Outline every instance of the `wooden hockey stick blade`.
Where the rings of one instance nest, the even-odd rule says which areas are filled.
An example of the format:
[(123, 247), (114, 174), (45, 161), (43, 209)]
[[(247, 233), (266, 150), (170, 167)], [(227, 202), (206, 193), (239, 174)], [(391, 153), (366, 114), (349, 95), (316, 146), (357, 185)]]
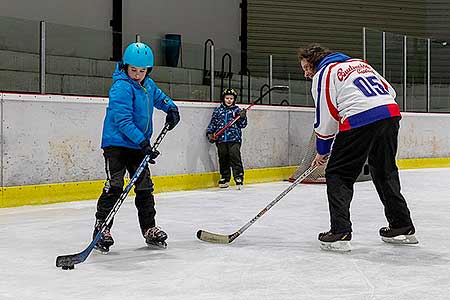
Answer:
[(197, 235), (198, 239), (209, 242), (213, 243), (228, 244), (234, 241), (238, 237), (259, 219), (263, 215), (273, 207), (277, 203), (296, 186), (302, 181), (318, 167), (316, 166), (311, 166), (301, 175), (287, 188), (281, 193), (265, 207), (254, 217), (238, 230), (232, 234), (228, 235), (222, 235), (209, 232), (202, 230), (198, 230)]
[(203, 241), (214, 243), (224, 244), (228, 244), (232, 242), (231, 235), (225, 235), (217, 234), (202, 230), (199, 230), (197, 233), (197, 238)]

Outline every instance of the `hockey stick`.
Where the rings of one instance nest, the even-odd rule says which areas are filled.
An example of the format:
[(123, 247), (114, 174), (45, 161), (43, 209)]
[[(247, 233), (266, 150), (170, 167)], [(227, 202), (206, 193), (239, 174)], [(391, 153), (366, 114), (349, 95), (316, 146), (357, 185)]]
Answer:
[[(261, 95), (246, 108), (242, 110), (247, 111), (256, 104), (262, 99), (269, 93), (274, 90), (288, 90), (290, 86), (274, 86)], [(222, 128), (213, 135), (213, 139), (217, 139), (223, 132), (229, 128), (240, 118), (240, 114), (236, 116), (228, 123)]]
[[(129, 183), (124, 190), (101, 226), (99, 231), (91, 242), (86, 249), (79, 253), (68, 255), (64, 255), (56, 257), (56, 266), (65, 269), (73, 269), (75, 264), (78, 264), (84, 262), (90, 254), (95, 246), (102, 236), (104, 231), (112, 221), (131, 189), (134, 185), (144, 169), (146, 168), (150, 159), (150, 155), (146, 155), (138, 167), (135, 173), (132, 177)], [(158, 147), (168, 131), (169, 124), (165, 124), (165, 125), (161, 132), (158, 136), (152, 148), (154, 152)]]
[(197, 233), (197, 238), (203, 241), (214, 243), (227, 244), (231, 243), (245, 231), (263, 215), (269, 210), (287, 194), (315, 170), (318, 167), (316, 166), (309, 168), (300, 176), (287, 188), (281, 193), (252, 219), (239, 229), (235, 232), (229, 235), (225, 235), (208, 232), (209, 231), (199, 230)]

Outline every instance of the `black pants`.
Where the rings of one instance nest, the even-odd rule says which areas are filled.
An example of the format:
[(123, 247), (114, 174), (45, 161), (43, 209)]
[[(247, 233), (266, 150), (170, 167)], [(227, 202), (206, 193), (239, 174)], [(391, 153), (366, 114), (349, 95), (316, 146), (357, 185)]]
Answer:
[(390, 227), (395, 228), (412, 225), (410, 214), (407, 204), (400, 191), (400, 184), (398, 170), (395, 159), (398, 143), (399, 117), (382, 120), (362, 127), (338, 133), (335, 139), (329, 161), (326, 170), (327, 191), (330, 215), (331, 231), (335, 233), (340, 233), (352, 231), (350, 216), (350, 205), (353, 195), (353, 186), (367, 158), (372, 179), (378, 194), (384, 206), (384, 212)]
[[(102, 193), (97, 202), (97, 206), (96, 219), (105, 220), (107, 216), (117, 201), (123, 190), (125, 173), (127, 170), (131, 178), (144, 158), (144, 156), (140, 150), (121, 147), (104, 147), (105, 168), (107, 179)], [(138, 217), (141, 229), (144, 230), (155, 226), (155, 216), (156, 214), (154, 198), (152, 192), (154, 191), (149, 169), (147, 166), (141, 174), (136, 182), (134, 190), (136, 194), (135, 201), (135, 205), (138, 211)]]
[(225, 143), (218, 143), (217, 145), (219, 161), (219, 166), (221, 178), (225, 179), (229, 182), (231, 176), (230, 166), (232, 170), (234, 179), (235, 178), (239, 177), (243, 178), (244, 174), (243, 164), (242, 163), (240, 150), (241, 144), (233, 142), (227, 142)]

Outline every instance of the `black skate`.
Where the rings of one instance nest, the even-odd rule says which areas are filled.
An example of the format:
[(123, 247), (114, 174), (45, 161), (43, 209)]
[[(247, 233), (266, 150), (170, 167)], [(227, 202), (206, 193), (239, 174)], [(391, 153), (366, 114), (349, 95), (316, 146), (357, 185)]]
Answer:
[(241, 177), (236, 177), (235, 180), (236, 186), (238, 190), (242, 190), (241, 189), (243, 185), (243, 178)]
[(346, 252), (351, 251), (351, 247), (350, 242), (352, 238), (352, 232), (340, 233), (333, 233), (330, 231), (326, 232), (320, 233), (319, 234), (318, 238), (320, 242), (320, 249), (327, 251)]
[(395, 228), (385, 227), (380, 228), (379, 233), (381, 237), (382, 240), (387, 243), (398, 244), (418, 244), (418, 241), (415, 236), (415, 230), (414, 226), (409, 226), (399, 228)]
[(229, 180), (222, 178), (221, 178), (218, 183), (219, 187), (222, 188), (228, 188), (229, 186)]
[[(114, 243), (114, 241), (110, 232), (110, 228), (106, 228), (103, 232), (102, 236), (99, 241), (98, 241), (94, 247), (94, 249), (103, 254), (107, 254), (109, 252), (110, 248)], [(94, 239), (98, 232), (100, 227), (101, 227), (102, 221), (98, 220), (97, 219), (93, 234), (93, 239)]]
[(168, 244), (164, 241), (168, 238), (167, 234), (158, 227), (157, 228), (156, 226), (151, 228), (144, 231), (143, 235), (147, 244), (150, 248), (159, 248), (166, 249)]

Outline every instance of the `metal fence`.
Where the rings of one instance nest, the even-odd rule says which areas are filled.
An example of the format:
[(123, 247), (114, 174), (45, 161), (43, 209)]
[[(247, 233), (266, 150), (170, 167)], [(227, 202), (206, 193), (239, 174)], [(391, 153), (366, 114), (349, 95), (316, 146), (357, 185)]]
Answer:
[[(276, 54), (242, 52), (237, 50), (215, 47), (214, 41), (206, 37), (204, 45), (180, 41), (179, 59), (169, 62), (167, 55), (169, 41), (163, 37), (145, 36), (137, 34), (117, 33), (58, 24), (5, 17), (0, 17), (0, 91), (98, 96), (107, 96), (112, 81), (111, 76), (116, 64), (114, 56), (113, 41), (119, 36), (125, 46), (132, 41), (123, 40), (124, 36), (136, 38), (151, 45), (155, 55), (155, 67), (151, 76), (168, 95), (177, 100), (218, 101), (221, 89), (230, 86), (239, 91), (239, 102), (248, 103), (257, 98), (265, 88), (277, 85), (289, 85), (289, 92), (273, 92), (264, 97), (261, 104), (276, 105), (315, 106), (310, 92), (311, 82), (303, 79), (299, 64)], [(361, 57), (365, 59), (393, 85), (397, 92), (397, 101), (403, 111), (418, 112), (450, 112), (450, 46), (447, 42), (395, 34), (363, 27), (362, 34)], [(257, 70), (243, 69), (241, 58), (258, 57), (261, 61)]]

